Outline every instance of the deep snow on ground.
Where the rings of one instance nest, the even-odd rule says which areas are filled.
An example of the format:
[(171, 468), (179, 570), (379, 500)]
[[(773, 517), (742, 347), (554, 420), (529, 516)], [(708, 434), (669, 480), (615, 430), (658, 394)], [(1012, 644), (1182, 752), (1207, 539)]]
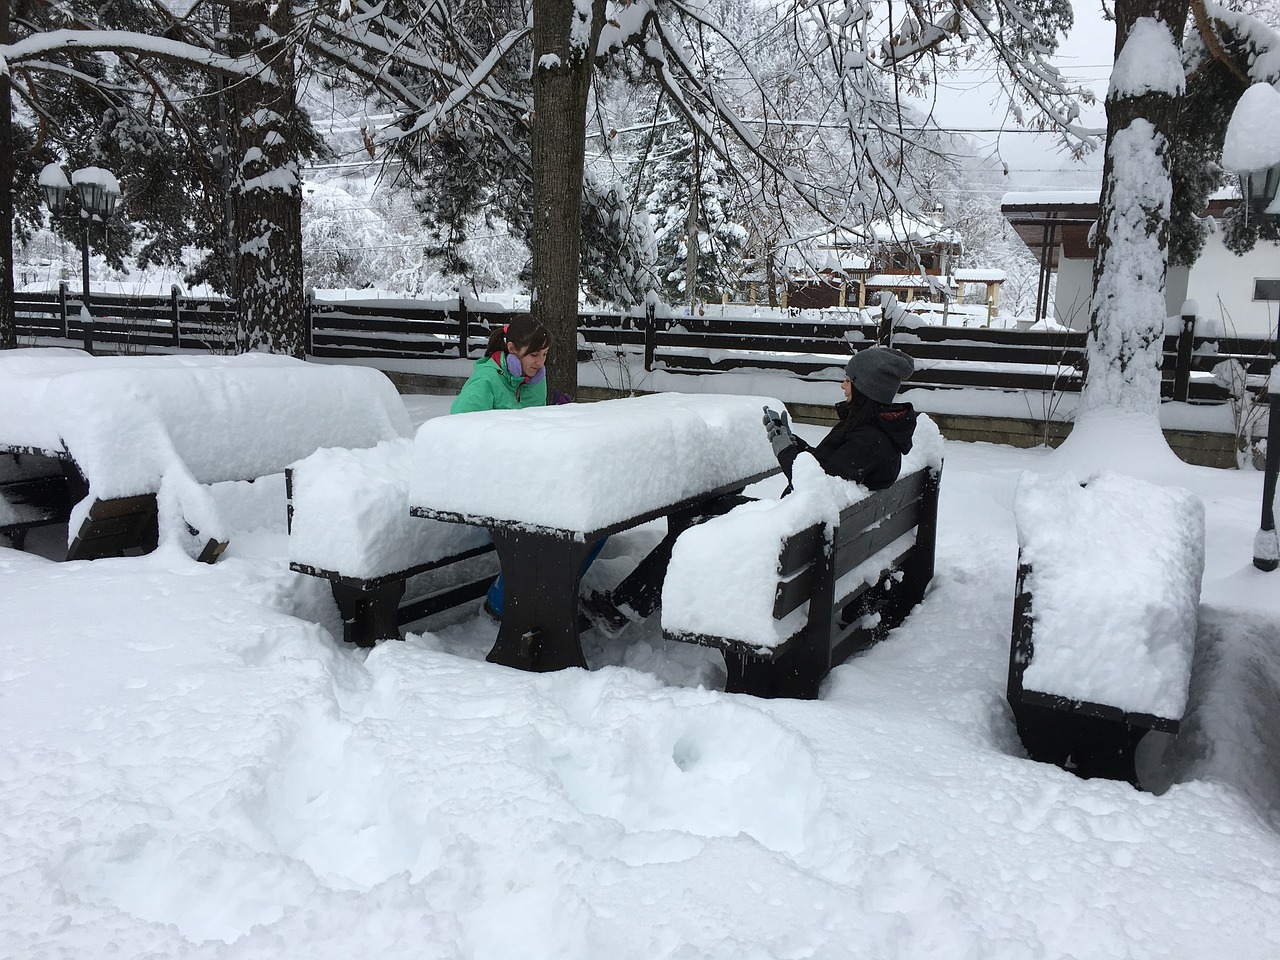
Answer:
[[(1175, 479), (1205, 501), (1207, 540), (1197, 660), (1188, 719), (1171, 767), (1175, 784), (1158, 797), (1116, 782), (1086, 781), (1022, 758), (1004, 695), (1017, 545), (1011, 502), (1018, 477), (1053, 455), (981, 444), (946, 444), (936, 578), (927, 600), (882, 644), (835, 669), (818, 702), (764, 701), (717, 692), (724, 668), (714, 651), (662, 643), (654, 618), (613, 639), (585, 636), (590, 669), (534, 676), (483, 662), (495, 628), (472, 604), (369, 652), (344, 647), (326, 583), (286, 571), (282, 482), (220, 485), (215, 492), (240, 529), (218, 565), (198, 565), (171, 546), (147, 557), (60, 564), (0, 548), (0, 957), (83, 957), (800, 958), (1276, 957), (1280, 939), (1280, 579), (1250, 566), (1262, 475), (1186, 467)], [(612, 538), (588, 579), (607, 587), (662, 534), (656, 524)], [(443, 412), (448, 399), (417, 398), (410, 408), (418, 419)]]

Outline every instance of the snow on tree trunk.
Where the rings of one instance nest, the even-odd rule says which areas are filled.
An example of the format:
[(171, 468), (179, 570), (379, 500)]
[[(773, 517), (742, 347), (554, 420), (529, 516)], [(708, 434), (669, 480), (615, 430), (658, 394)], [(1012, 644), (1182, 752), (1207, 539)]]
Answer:
[(551, 331), (552, 345), (548, 377), (549, 389), (575, 395), (577, 390), (577, 324), (580, 269), (581, 211), (585, 154), (586, 106), (596, 45), (604, 22), (605, 0), (533, 0), (533, 115), (531, 127), (532, 155), (532, 317)]
[[(0, 158), (4, 159), (0, 173), (0, 350), (17, 346), (13, 295), (13, 180), (11, 114), (12, 114), (9, 70), (7, 66), (0, 66)], [(10, 20), (9, 2), (0, 3), (0, 44), (8, 44)]]
[(1168, 256), (1172, 191), (1171, 156), (1184, 77), (1179, 48), (1187, 13), (1187, 0), (1117, 0), (1116, 62), (1107, 99), (1108, 132), (1101, 201), (1102, 215), (1097, 227), (1093, 293), (1088, 344), (1088, 370), (1077, 426), (1101, 413), (1121, 413), (1149, 420), (1158, 434), (1161, 351), (1166, 319), (1165, 282)]
[(233, 83), (235, 163), (232, 187), (237, 287), (237, 347), (241, 352), (256, 350), (302, 357), (306, 350), (306, 326), (301, 243), (301, 188), (295, 120), (295, 81), (294, 48), (289, 38), (294, 26), (292, 8), (287, 4), (231, 3), (228, 51), (233, 55), (255, 54), (265, 66), (260, 74)]

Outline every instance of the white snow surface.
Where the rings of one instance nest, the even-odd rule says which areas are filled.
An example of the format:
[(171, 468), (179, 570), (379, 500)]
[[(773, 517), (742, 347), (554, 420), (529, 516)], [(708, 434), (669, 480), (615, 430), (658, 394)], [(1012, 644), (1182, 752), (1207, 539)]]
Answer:
[[(1193, 686), (1166, 793), (1156, 796), (1110, 781), (1086, 781), (1023, 757), (1004, 698), (1017, 545), (1013, 490), (1026, 471), (1047, 472), (1047, 451), (946, 442), (934, 584), (925, 600), (886, 641), (834, 670), (817, 702), (767, 701), (722, 694), (724, 667), (716, 652), (662, 641), (656, 617), (612, 640), (585, 634), (589, 669), (530, 675), (483, 662), (496, 630), (474, 603), (368, 652), (345, 647), (326, 582), (288, 572), (282, 481), (219, 483), (209, 489), (236, 529), (222, 561), (208, 567), (167, 546), (147, 557), (53, 564), (36, 553), (0, 552), (0, 955), (24, 960), (102, 957), (256, 960), (291, 958), (498, 960), (877, 958), (892, 960), (1208, 957), (1273, 960), (1280, 949), (1280, 577), (1252, 568), (1262, 474), (1171, 465), (1160, 479), (1194, 492), (1206, 504), (1206, 562)], [(615, 583), (664, 532), (660, 522), (612, 537), (589, 574)], [(444, 414), (448, 398), (414, 398), (418, 416)], [(784, 483), (776, 476), (748, 492), (776, 497)], [(1129, 469), (1137, 459), (1116, 443), (1113, 457)], [(799, 425), (811, 442), (826, 431)]]
[(1024, 688), (1172, 719), (1181, 719), (1186, 705), (1197, 626), (1197, 615), (1204, 561), (1204, 506), (1191, 492), (1114, 473), (1100, 473), (1082, 485), (1073, 475), (1044, 478), (1029, 473), (1017, 489), (1014, 508), (1022, 561), (1032, 567), (1025, 586), (1032, 596), (1034, 655), (1023, 676)]
[(1153, 17), (1139, 17), (1134, 21), (1124, 45), (1117, 56), (1111, 75), (1108, 94), (1108, 99), (1139, 96), (1153, 92), (1175, 95), (1185, 89), (1185, 77), (1179, 50), (1167, 25)]
[(289, 561), (348, 576), (372, 578), (396, 573), (491, 542), (486, 529), (409, 516), (408, 494), (413, 448), (412, 438), (396, 438), (366, 449), (322, 449), (292, 466), (292, 515), (289, 540)]
[(69, 452), (89, 481), (94, 497), (116, 497), (155, 492), (175, 460), (199, 483), (249, 479), (282, 472), (286, 465), (325, 446), (364, 447), (411, 432), (403, 402), (386, 376), (367, 367), (310, 364), (287, 357), (259, 354), (225, 357), (195, 355), (95, 357), (76, 350), (36, 348), (0, 352), (0, 443)]
[(72, 184), (78, 186), (85, 183), (98, 185), (108, 192), (120, 195), (121, 191), (119, 183), (114, 173), (101, 167), (91, 166), (73, 171), (71, 178)]
[[(808, 619), (807, 603), (780, 621), (773, 618), (774, 599), (779, 582), (779, 562), (785, 539), (821, 522), (830, 536), (843, 509), (869, 496), (865, 486), (826, 475), (813, 457), (802, 453), (793, 466), (793, 493), (782, 499), (767, 499), (740, 505), (728, 513), (686, 530), (675, 543), (662, 594), (661, 620), (664, 630), (732, 639), (770, 650), (795, 634)], [(943, 442), (934, 422), (922, 415), (917, 422), (911, 451), (904, 459), (900, 475), (906, 475), (924, 466), (941, 467)], [(878, 579), (879, 567), (866, 573)]]
[(1245, 91), (1233, 110), (1224, 139), (1222, 162), (1224, 169), (1237, 174), (1261, 171), (1280, 162), (1280, 91), (1268, 83), (1255, 83)]
[(472, 412), (428, 421), (416, 432), (409, 500), (412, 507), (586, 534), (778, 467), (762, 425), (762, 407), (782, 408), (773, 398), (698, 394), (654, 394), (599, 402), (514, 410)]

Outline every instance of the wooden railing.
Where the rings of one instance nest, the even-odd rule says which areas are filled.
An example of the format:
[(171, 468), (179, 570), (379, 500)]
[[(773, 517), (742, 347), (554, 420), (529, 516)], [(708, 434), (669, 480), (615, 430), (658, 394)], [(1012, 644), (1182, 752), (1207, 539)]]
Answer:
[[(653, 370), (695, 374), (775, 371), (812, 379), (839, 380), (846, 360), (855, 350), (872, 343), (889, 343), (909, 353), (918, 364), (910, 385), (922, 388), (972, 387), (1015, 391), (1074, 392), (1082, 388), (1087, 346), (1084, 332), (1022, 331), (926, 324), (898, 311), (896, 323), (852, 309), (826, 311), (816, 319), (688, 317), (656, 318), (641, 313), (595, 312), (579, 316), (580, 360), (615, 358)], [(169, 297), (92, 296), (89, 330), (81, 319), (80, 298), (64, 288), (57, 294), (18, 294), (14, 301), (19, 337), (112, 346), (118, 352), (187, 350), (232, 352), (235, 341), (234, 304), (228, 300), (182, 297), (175, 287)], [(407, 360), (480, 356), (491, 327), (511, 321), (514, 312), (457, 301), (414, 304), (394, 301), (330, 302), (309, 300), (309, 354), (318, 358)], [(1229, 400), (1229, 392), (1210, 375), (1215, 365), (1233, 358), (1244, 367), (1255, 391), (1262, 389), (1273, 362), (1271, 340), (1198, 335), (1194, 317), (1184, 317), (1180, 333), (1165, 336), (1162, 351), (1162, 395), (1168, 399), (1211, 403)]]
[(17, 333), (19, 337), (73, 341), (89, 350), (109, 343), (119, 353), (176, 350), (192, 350), (222, 354), (234, 352), (235, 331), (234, 302), (225, 299), (184, 297), (175, 285), (168, 296), (128, 296), (90, 293), (90, 320), (86, 324), (82, 311), (83, 297), (70, 291), (64, 282), (56, 294), (17, 293), (14, 298)]

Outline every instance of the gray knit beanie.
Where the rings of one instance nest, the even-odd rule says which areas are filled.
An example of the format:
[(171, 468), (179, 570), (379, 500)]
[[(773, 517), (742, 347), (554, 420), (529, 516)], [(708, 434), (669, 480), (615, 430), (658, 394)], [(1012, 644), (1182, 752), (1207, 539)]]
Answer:
[(846, 364), (846, 376), (860, 393), (872, 400), (881, 403), (892, 403), (902, 381), (911, 375), (914, 369), (913, 361), (906, 353), (890, 347), (874, 346), (856, 353)]

